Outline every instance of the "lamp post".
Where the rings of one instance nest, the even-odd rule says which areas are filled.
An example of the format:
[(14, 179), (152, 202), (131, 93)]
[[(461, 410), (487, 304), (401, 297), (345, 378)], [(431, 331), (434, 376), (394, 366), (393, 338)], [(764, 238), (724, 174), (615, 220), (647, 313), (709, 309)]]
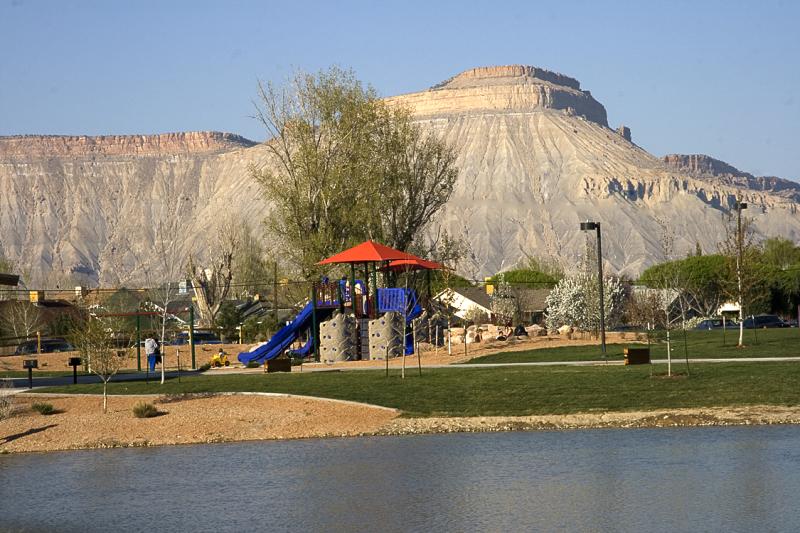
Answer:
[(598, 282), (599, 295), (600, 325), (601, 347), (603, 358), (606, 358), (606, 350), (604, 304), (604, 294), (603, 279), (602, 258), (601, 225), (599, 222), (588, 222), (580, 222), (580, 227), (581, 231), (588, 231), (595, 230), (597, 239)]
[(737, 248), (736, 269), (739, 306), (739, 319), (740, 327), (738, 345), (740, 348), (743, 344), (743, 319), (744, 321), (742, 272), (743, 262), (743, 244), (742, 221), (742, 210), (747, 209), (748, 203), (737, 200), (736, 204), (737, 216), (737, 229), (736, 242)]

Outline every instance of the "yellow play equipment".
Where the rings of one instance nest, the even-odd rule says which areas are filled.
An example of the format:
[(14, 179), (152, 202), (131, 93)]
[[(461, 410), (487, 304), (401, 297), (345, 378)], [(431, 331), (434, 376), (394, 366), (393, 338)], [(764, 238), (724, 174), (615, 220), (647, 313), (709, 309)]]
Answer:
[(218, 353), (212, 356), (210, 360), (211, 367), (217, 367), (230, 366), (230, 362), (228, 361), (228, 357), (221, 348)]

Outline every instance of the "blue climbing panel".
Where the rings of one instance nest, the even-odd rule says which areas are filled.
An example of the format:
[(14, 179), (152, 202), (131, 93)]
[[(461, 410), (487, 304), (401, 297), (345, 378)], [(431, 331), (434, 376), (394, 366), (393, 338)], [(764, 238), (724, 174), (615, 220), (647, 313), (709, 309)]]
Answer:
[(378, 312), (383, 313), (392, 311), (402, 313), (404, 313), (406, 308), (406, 291), (402, 288), (385, 288), (381, 289), (378, 289)]

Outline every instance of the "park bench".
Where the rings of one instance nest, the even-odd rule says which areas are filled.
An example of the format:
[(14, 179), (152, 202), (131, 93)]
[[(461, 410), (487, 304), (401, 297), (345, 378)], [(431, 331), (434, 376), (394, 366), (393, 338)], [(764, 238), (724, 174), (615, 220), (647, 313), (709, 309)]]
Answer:
[(291, 372), (291, 359), (284, 357), (279, 357), (274, 359), (268, 360), (265, 363), (265, 372), (269, 373), (278, 372)]

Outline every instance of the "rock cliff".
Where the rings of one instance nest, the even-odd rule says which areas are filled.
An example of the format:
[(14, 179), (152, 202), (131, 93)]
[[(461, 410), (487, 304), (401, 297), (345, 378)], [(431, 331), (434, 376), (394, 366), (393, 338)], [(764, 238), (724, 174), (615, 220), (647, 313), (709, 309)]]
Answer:
[(581, 91), (579, 82), (572, 78), (535, 67), (516, 65), (512, 66), (485, 67), (468, 70), (433, 87), (427, 91), (386, 99), (391, 103), (401, 103), (414, 109), (418, 117), (461, 114), (510, 113), (528, 113), (535, 110), (560, 110), (566, 113), (580, 116), (607, 127), (607, 115), (604, 107), (592, 97), (589, 91)]
[[(750, 213), (759, 234), (800, 238), (797, 184), (752, 176), (701, 156), (670, 156), (661, 160), (632, 143), (625, 128), (615, 131), (608, 127), (605, 108), (572, 78), (531, 66), (473, 68), (427, 90), (386, 99), (393, 105), (408, 106), (421, 126), (435, 131), (458, 150), (460, 174), (454, 195), (435, 224), (467, 238), (472, 247), (471, 260), (462, 273), (476, 278), (512, 266), (527, 254), (558, 257), (567, 268), (577, 264), (588, 237), (579, 231), (578, 222), (589, 219), (602, 222), (605, 266), (609, 271), (635, 275), (649, 265), (663, 259), (660, 241), (663, 221), (674, 230), (676, 254), (683, 255), (697, 244), (711, 252), (724, 237), (723, 223), (739, 195), (751, 204)], [(209, 237), (224, 212), (236, 211), (258, 226), (267, 211), (256, 184), (249, 178), (248, 167), (266, 161), (265, 148), (234, 135), (218, 133), (182, 133), (148, 136), (60, 137), (0, 137), (0, 252), (19, 262), (35, 281), (47, 278), (54, 272), (92, 283), (136, 283), (159, 270), (158, 235), (168, 235), (167, 250), (176, 257), (207, 254)]]
[(156, 156), (176, 154), (195, 154), (221, 152), (239, 148), (247, 148), (257, 144), (236, 134), (216, 132), (182, 132), (152, 135), (98, 136), (66, 136), (32, 135), (0, 137), (0, 160), (19, 160), (60, 157), (103, 156)]
[(670, 154), (663, 157), (666, 165), (679, 171), (693, 176), (705, 181), (714, 182), (735, 187), (768, 192), (791, 200), (795, 202), (800, 202), (800, 184), (794, 181), (774, 176), (756, 176), (738, 169), (722, 161), (703, 154), (693, 154), (689, 155), (677, 154)]
[(81, 283), (143, 283), (148, 276), (158, 278), (162, 265), (156, 240), (175, 257), (185, 257), (190, 253), (204, 256), (209, 235), (222, 214), (237, 209), (248, 215), (256, 227), (265, 214), (265, 208), (259, 200), (258, 188), (248, 177), (247, 166), (260, 160), (263, 148), (239, 136), (211, 131), (144, 136), (110, 136), (96, 137), (28, 136), (0, 138), (0, 252), (18, 263), (34, 283), (68, 278)]

